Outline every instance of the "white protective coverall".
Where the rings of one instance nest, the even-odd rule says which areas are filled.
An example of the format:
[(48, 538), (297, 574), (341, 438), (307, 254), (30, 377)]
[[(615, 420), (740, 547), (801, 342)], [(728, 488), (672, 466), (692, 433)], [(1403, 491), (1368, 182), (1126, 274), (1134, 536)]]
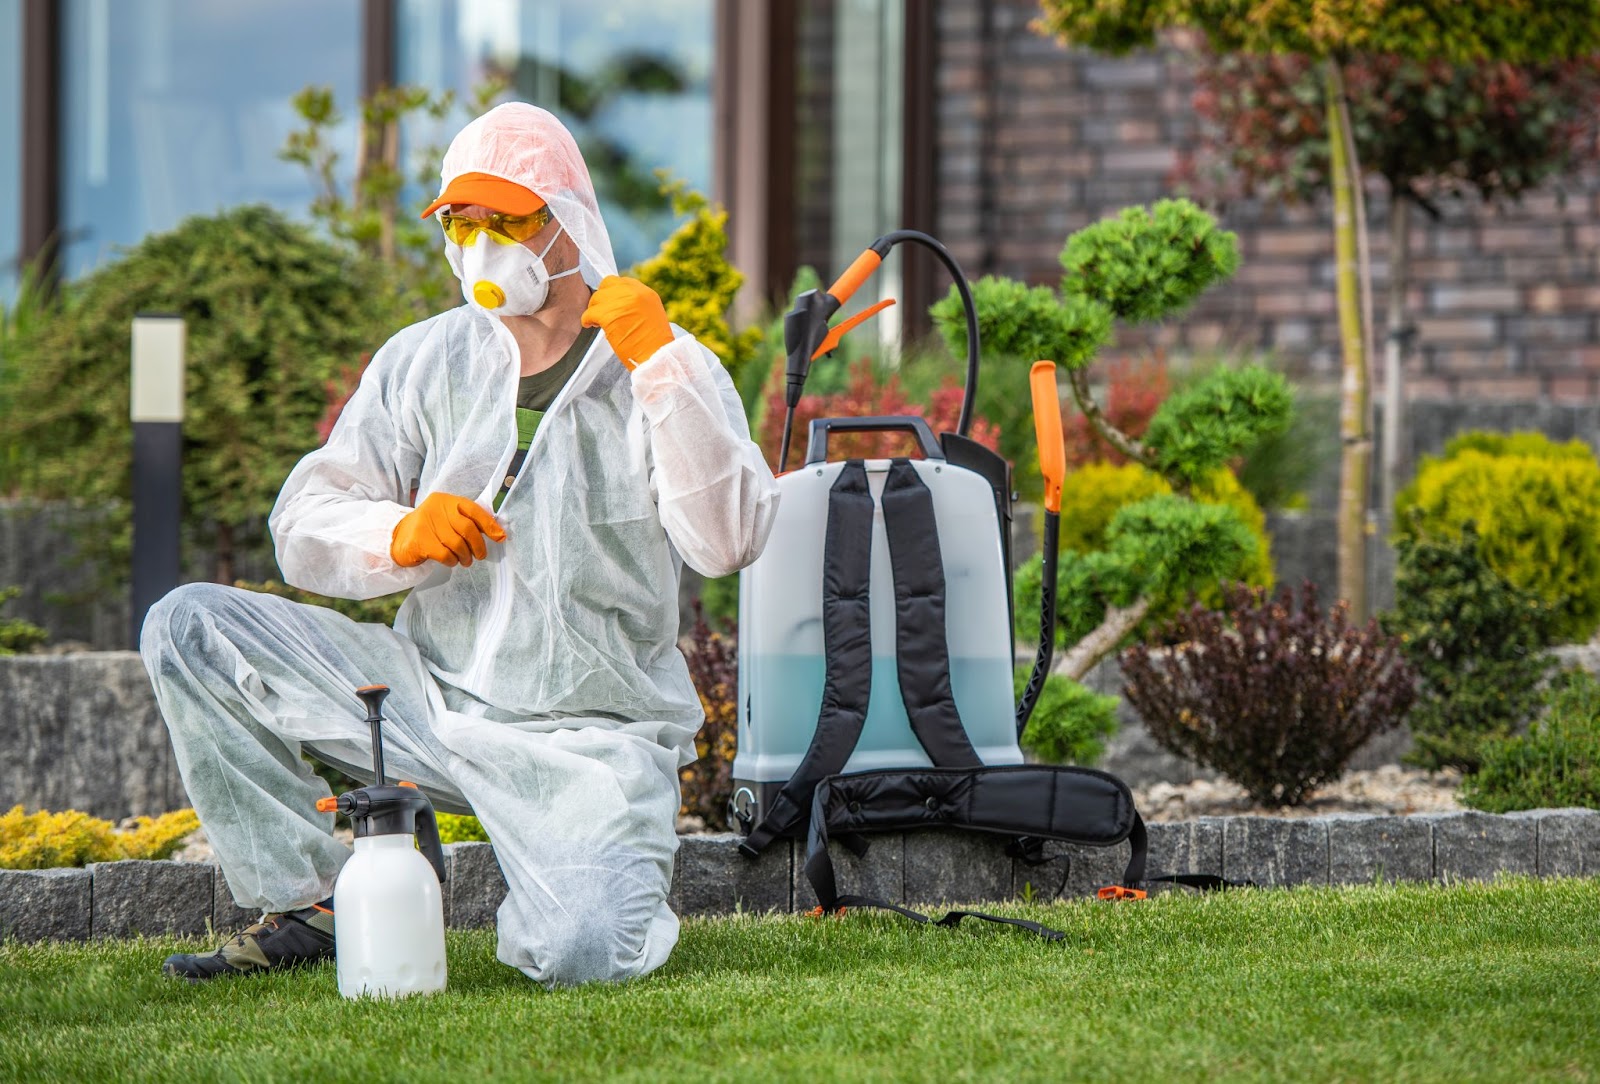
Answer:
[[(411, 589), (393, 627), (356, 623), (330, 610), (211, 584), (176, 589), (149, 612), (140, 644), (188, 791), (239, 905), (280, 912), (327, 898), (350, 849), (330, 835), (335, 818), (314, 808), (329, 789), (300, 758), (301, 747), (370, 776), (371, 751), (357, 686), (387, 683), (385, 755), (389, 777), (414, 781), (447, 808), (475, 812), (488, 832), (510, 892), (498, 913), (498, 958), (548, 986), (636, 976), (660, 966), (677, 940), (678, 922), (666, 902), (677, 839), (678, 769), (691, 761), (703, 711), (677, 644), (679, 562), (716, 577), (750, 563), (763, 547), (776, 510), (777, 485), (750, 436), (736, 391), (717, 358), (684, 331), (630, 373), (601, 334), (544, 417), (519, 476), (496, 513), (508, 537), (469, 567), (397, 566), (389, 552), (394, 528), (418, 501), (436, 491), (472, 497), (489, 509), (513, 458), (519, 363), (515, 340), (500, 320), (467, 305), (401, 330), (375, 356), (326, 444), (296, 465), (269, 520), (284, 580), (302, 589), (353, 599)], [(582, 274), (591, 287), (616, 267), (586, 168), (570, 135), (549, 112), (514, 103), (473, 121), (450, 146), (442, 178), (487, 171), (538, 192), (582, 252)]]

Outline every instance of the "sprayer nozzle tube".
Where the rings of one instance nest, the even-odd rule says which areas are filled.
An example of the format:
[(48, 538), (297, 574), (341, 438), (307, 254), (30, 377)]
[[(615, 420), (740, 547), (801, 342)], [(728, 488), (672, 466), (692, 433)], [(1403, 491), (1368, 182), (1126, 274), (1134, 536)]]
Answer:
[(375, 785), (382, 786), (386, 784), (381, 741), (382, 705), (390, 691), (389, 687), (379, 684), (373, 684), (356, 689), (356, 693), (367, 709), (366, 720), (369, 724), (373, 751)]

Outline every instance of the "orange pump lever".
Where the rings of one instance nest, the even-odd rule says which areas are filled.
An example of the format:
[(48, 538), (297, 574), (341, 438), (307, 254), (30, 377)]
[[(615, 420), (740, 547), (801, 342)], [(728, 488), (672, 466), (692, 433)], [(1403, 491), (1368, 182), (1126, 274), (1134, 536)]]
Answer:
[(879, 312), (895, 303), (895, 299), (885, 299), (856, 315), (831, 328), (828, 335), (812, 356), (813, 361), (835, 349), (845, 333), (862, 323)]
[(1042, 360), (1034, 363), (1030, 371), (1030, 384), (1041, 471), (1044, 481), (1044, 502), (1046, 510), (1053, 513), (1059, 512), (1065, 472), (1065, 456), (1059, 397), (1056, 384), (1055, 363)]

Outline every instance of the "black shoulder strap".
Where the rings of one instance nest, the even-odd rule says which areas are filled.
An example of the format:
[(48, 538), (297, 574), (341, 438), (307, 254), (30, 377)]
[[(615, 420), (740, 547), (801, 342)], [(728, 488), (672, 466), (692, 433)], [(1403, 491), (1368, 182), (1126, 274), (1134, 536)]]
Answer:
[(970, 741), (953, 698), (946, 620), (946, 585), (932, 494), (909, 459), (893, 459), (881, 498), (894, 582), (897, 636), (896, 651), (899, 685), (911, 728), (935, 766), (944, 767), (980, 767), (982, 763)]
[(739, 849), (751, 858), (759, 854), (772, 840), (802, 824), (811, 804), (811, 791), (818, 780), (841, 771), (856, 747), (868, 711), (871, 688), (872, 662), (870, 607), (870, 570), (874, 505), (862, 460), (847, 461), (830, 491), (823, 561), (823, 623), (826, 676), (822, 702), (815, 731), (803, 760)]

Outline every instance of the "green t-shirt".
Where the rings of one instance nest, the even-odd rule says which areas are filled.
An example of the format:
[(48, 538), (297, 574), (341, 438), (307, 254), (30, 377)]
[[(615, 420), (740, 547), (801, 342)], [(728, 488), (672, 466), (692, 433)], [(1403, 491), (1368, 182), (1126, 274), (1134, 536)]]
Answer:
[(497, 510), (521, 469), (534, 435), (543, 416), (582, 361), (599, 332), (599, 328), (584, 328), (558, 362), (546, 370), (519, 378), (516, 413), (517, 450), (502, 486), (494, 501), (493, 507)]

